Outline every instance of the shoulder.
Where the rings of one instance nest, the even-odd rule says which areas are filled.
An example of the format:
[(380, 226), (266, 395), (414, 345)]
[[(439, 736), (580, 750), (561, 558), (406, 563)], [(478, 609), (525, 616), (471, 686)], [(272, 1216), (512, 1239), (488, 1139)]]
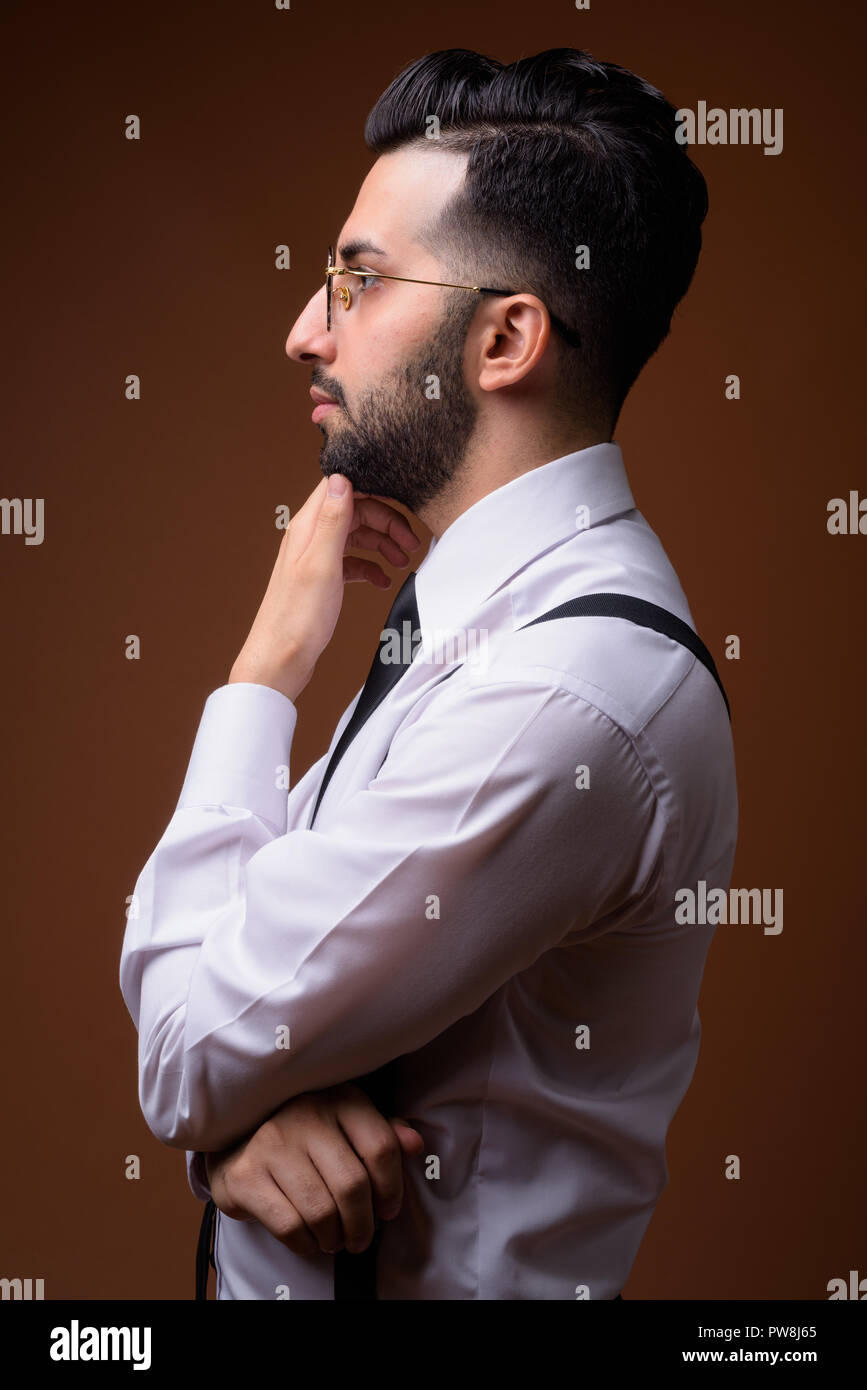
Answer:
[(620, 617), (563, 617), (505, 633), (501, 631), (489, 645), (487, 659), (466, 663), (457, 679), (465, 691), (514, 684), (554, 688), (596, 709), (630, 736), (637, 736), (685, 686), (683, 704), (698, 732), (704, 720), (725, 707), (713, 677), (690, 649), (669, 636)]

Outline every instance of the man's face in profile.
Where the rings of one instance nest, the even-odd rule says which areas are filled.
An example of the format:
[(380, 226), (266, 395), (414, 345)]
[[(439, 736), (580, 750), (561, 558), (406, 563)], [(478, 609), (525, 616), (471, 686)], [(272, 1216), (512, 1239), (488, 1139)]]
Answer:
[[(336, 276), (334, 281), (331, 333), (326, 331), (326, 298), (324, 285), (310, 300), (292, 328), (286, 344), (287, 356), (312, 366), (311, 385), (337, 402), (321, 412), (317, 424), (325, 437), (319, 460), (323, 473), (341, 472), (358, 491), (391, 498), (414, 510), (441, 491), (458, 470), (474, 428), (477, 406), (463, 376), (465, 334), (478, 306), (478, 297), (468, 290), (353, 276)], [(394, 151), (377, 159), (364, 181), (335, 247), (337, 266), (445, 282), (455, 278), (414, 236), (432, 221), (463, 181), (467, 155), (423, 149)], [(346, 286), (352, 303), (345, 308), (336, 291)]]

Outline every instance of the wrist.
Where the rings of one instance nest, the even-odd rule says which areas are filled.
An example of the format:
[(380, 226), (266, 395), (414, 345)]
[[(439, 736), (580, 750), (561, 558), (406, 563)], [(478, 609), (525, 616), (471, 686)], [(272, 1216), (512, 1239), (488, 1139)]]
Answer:
[(314, 667), (305, 665), (300, 659), (293, 660), (281, 667), (280, 671), (266, 670), (254, 663), (239, 658), (232, 667), (226, 684), (243, 683), (263, 685), (275, 690), (294, 702), (312, 678)]

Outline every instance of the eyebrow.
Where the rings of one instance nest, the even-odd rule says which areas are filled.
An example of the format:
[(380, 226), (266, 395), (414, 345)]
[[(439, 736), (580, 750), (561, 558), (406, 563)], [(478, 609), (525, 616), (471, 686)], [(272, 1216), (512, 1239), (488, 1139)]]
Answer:
[(361, 238), (347, 241), (338, 248), (338, 254), (343, 261), (354, 259), (364, 253), (386, 257), (387, 253), (369, 240)]

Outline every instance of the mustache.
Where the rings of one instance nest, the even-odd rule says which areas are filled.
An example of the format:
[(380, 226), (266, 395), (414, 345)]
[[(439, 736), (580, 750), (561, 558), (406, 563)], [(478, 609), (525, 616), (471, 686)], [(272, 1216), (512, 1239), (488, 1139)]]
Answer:
[(333, 382), (323, 375), (314, 371), (311, 377), (311, 387), (320, 390), (331, 397), (341, 406), (345, 408), (345, 403), (342, 391), (338, 383)]

